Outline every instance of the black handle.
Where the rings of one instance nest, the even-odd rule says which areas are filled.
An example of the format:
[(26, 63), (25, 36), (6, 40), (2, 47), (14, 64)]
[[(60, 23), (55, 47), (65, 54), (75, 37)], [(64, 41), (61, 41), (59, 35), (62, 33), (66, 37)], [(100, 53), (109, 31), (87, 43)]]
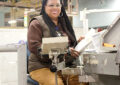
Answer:
[(52, 72), (56, 72), (57, 71), (57, 67), (55, 65), (51, 65), (50, 68), (51, 73)]

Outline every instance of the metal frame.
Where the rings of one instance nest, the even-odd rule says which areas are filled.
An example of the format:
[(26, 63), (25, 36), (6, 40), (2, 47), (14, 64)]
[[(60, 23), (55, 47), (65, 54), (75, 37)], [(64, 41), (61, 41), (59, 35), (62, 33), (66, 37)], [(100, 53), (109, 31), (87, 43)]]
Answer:
[(87, 8), (83, 8), (85, 9), (82, 11), (80, 11), (80, 20), (83, 21), (83, 30), (85, 35), (88, 31), (89, 30), (88, 25), (88, 20), (86, 16), (88, 15), (86, 14), (95, 13), (108, 12), (120, 12), (120, 10), (115, 9), (117, 10), (109, 9), (97, 9), (87, 10)]

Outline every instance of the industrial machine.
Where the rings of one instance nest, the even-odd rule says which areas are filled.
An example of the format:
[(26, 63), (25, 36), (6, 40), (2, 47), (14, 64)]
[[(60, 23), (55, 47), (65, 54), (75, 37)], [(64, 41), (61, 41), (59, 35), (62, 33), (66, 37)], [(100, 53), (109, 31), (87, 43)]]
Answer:
[[(120, 38), (119, 30), (120, 30), (119, 26), (120, 20), (120, 16), (118, 16), (112, 24), (105, 30), (104, 31), (102, 35), (98, 35), (101, 33), (95, 33), (97, 34), (93, 35), (93, 42), (90, 43), (93, 44), (89, 49), (85, 49), (81, 54), (76, 62), (79, 62), (78, 66), (75, 68), (66, 68), (62, 70), (63, 74), (74, 75), (79, 75), (79, 81), (82, 82), (90, 82), (90, 85), (120, 85), (120, 53), (119, 49), (120, 50), (119, 46), (120, 42), (119, 36)], [(95, 50), (92, 49), (94, 48)]]
[[(120, 31), (120, 16), (118, 16), (112, 24), (106, 29), (106, 33), (98, 39), (103, 39), (98, 41), (102, 43), (98, 43), (100, 44), (96, 46), (99, 46), (99, 48), (97, 52), (95, 51), (84, 51), (83, 55), (82, 53), (83, 60), (84, 70), (86, 74), (90, 75), (95, 79), (95, 83), (89, 83), (92, 85), (120, 85), (120, 61), (119, 63), (120, 56), (119, 52), (120, 36), (119, 29)], [(103, 42), (104, 43), (114, 44), (113, 48), (112, 46), (103, 46)], [(82, 80), (82, 78), (79, 79)], [(97, 43), (97, 38), (96, 41)]]
[(42, 41), (42, 45), (40, 49), (42, 49), (38, 51), (40, 54), (45, 55), (43, 54), (48, 54), (49, 55), (49, 59), (51, 59), (52, 63), (52, 65), (50, 67), (51, 72), (55, 72), (55, 84), (58, 85), (57, 77), (57, 73), (60, 69), (61, 70), (65, 68), (65, 62), (63, 59), (62, 61), (59, 59), (63, 58), (63, 56), (59, 56), (63, 54), (64, 56), (65, 52), (66, 48), (67, 50), (68, 42), (68, 37), (61, 37), (63, 36), (59, 37), (47, 38), (43, 38)]

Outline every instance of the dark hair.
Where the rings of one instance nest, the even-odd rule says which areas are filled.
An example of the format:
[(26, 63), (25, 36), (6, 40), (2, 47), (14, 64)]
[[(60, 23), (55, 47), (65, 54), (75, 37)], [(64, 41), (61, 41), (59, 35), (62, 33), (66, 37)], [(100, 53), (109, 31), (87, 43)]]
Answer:
[[(61, 5), (62, 5), (61, 10), (60, 16), (61, 15), (63, 16), (59, 17), (59, 21), (63, 29), (67, 34), (69, 38), (71, 40), (70, 44), (71, 42), (71, 46), (75, 46), (77, 43), (74, 31), (73, 30), (72, 26), (65, 11), (65, 9), (63, 5), (62, 4), (62, 2), (64, 1), (60, 0)], [(40, 14), (41, 15), (42, 15), (45, 22), (48, 26), (50, 30), (50, 33), (52, 37), (56, 37), (56, 33), (55, 29), (52, 29), (56, 27), (56, 26), (52, 21), (48, 15), (46, 14), (45, 9), (45, 5), (46, 5), (48, 0), (43, 0), (42, 3), (42, 8)], [(64, 25), (66, 25), (66, 29), (65, 26)]]

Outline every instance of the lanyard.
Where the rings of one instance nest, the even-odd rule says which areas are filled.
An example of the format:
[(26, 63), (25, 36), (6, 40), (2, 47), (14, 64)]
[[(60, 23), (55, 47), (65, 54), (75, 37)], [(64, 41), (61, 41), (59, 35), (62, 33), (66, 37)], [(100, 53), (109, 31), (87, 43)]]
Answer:
[(56, 25), (55, 30), (58, 31), (59, 29), (58, 25), (57, 27)]
[(58, 31), (59, 29), (58, 25), (57, 27), (56, 25), (55, 29), (58, 37), (62, 36), (62, 34)]

